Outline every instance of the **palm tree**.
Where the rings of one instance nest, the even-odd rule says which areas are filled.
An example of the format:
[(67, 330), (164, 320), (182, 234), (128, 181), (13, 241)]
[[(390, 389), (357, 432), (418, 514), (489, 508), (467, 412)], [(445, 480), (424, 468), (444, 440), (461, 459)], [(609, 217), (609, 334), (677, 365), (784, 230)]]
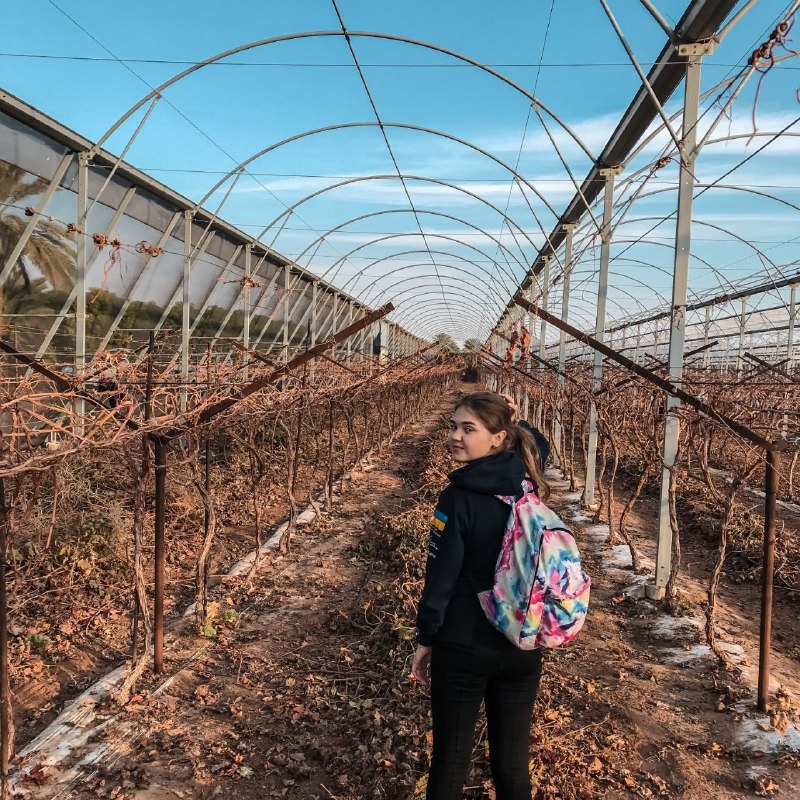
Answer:
[[(55, 291), (71, 291), (74, 281), (76, 255), (63, 229), (51, 220), (40, 218), (14, 266), (17, 277), (21, 279), (26, 290), (30, 288), (31, 280), (28, 266), (32, 264)], [(25, 217), (16, 213), (4, 213), (12, 206), (22, 206), (25, 200), (41, 194), (50, 182), (43, 178), (30, 179), (29, 173), (19, 166), (0, 160), (0, 269), (4, 264), (20, 237), (27, 224)]]
[(462, 350), (465, 353), (476, 353), (481, 351), (483, 347), (483, 341), (477, 338), (468, 338), (464, 343)]
[[(65, 294), (71, 291), (74, 281), (76, 255), (64, 231), (50, 219), (39, 219), (0, 291), (0, 337), (6, 337), (9, 332), (8, 316), (36, 312), (39, 322), (27, 328), (24, 345), (33, 348), (34, 332), (41, 324), (50, 308), (46, 300), (55, 301), (46, 291), (47, 285), (58, 294)], [(23, 168), (0, 159), (0, 269), (2, 269), (27, 225), (26, 217), (18, 213), (7, 213), (12, 206), (21, 207), (25, 201), (42, 193), (50, 183), (44, 178), (32, 178)], [(32, 264), (42, 277), (32, 281), (29, 269)]]
[(457, 353), (460, 349), (453, 338), (449, 334), (443, 333), (439, 333), (433, 338), (432, 343), (438, 347), (442, 351), (448, 353)]

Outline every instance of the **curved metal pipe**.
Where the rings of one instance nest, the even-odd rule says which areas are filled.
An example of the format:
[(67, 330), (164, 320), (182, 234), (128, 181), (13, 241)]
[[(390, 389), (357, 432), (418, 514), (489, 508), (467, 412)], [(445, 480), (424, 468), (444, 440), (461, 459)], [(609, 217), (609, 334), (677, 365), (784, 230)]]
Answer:
[[(406, 264), (388, 273), (384, 273), (378, 276), (359, 293), (365, 305), (370, 306), (369, 294), (379, 281), (393, 275), (398, 274), (406, 270), (429, 266), (429, 262), (419, 262), (412, 264)], [(477, 279), (476, 275), (465, 268), (439, 261), (438, 266), (442, 269), (447, 268)], [(398, 282), (382, 287), (380, 291), (373, 300), (376, 302), (394, 287)], [(404, 278), (399, 282), (430, 277), (427, 275), (416, 275), (409, 278)], [(479, 269), (489, 275), (491, 274), (468, 259), (463, 259), (467, 263)], [(499, 302), (503, 304), (508, 300), (501, 297), (499, 292), (492, 287)], [(482, 285), (480, 290), (484, 291), (486, 287)], [(467, 285), (471, 284), (465, 281)]]
[[(413, 180), (437, 184), (463, 193), (481, 202), (498, 213), (506, 222), (512, 224), (522, 236), (524, 236), (532, 247), (536, 247), (535, 243), (519, 224), (496, 206), (478, 194), (455, 184), (444, 180), (400, 173), (401, 174), (379, 174), (349, 178), (323, 188), (306, 196), (290, 206), (264, 228), (257, 238), (261, 237), (285, 216), (292, 213), (301, 205), (325, 193), (342, 187), (360, 182), (375, 180)], [(524, 257), (524, 252), (520, 249)]]
[[(391, 214), (404, 214), (413, 213), (412, 209), (385, 209), (372, 212), (349, 219), (328, 230), (308, 245), (293, 261), (297, 262), (302, 258), (315, 246), (326, 240), (328, 236), (351, 224), (368, 219)], [(497, 238), (483, 229), (459, 217), (441, 212), (427, 209), (415, 208), (416, 214), (425, 214), (455, 221), (481, 233), (496, 244), (505, 253), (524, 269), (521, 261)], [(333, 267), (333, 265), (320, 275), (320, 279), (330, 281), (334, 280), (339, 271), (330, 278), (326, 277)], [(409, 232), (405, 236), (417, 236), (417, 233)]]
[[(512, 286), (516, 285), (518, 281), (511, 272), (505, 270), (503, 264), (494, 260), (486, 253), (475, 246), (451, 236), (445, 234), (428, 232), (425, 237), (436, 238), (454, 242), (463, 247), (473, 250), (483, 256), (503, 273), (510, 281)], [(392, 239), (405, 237), (409, 235), (404, 233), (387, 234), (358, 246), (340, 258), (328, 268), (331, 269), (344, 261), (360, 250), (371, 245)], [(384, 258), (394, 257), (414, 253), (427, 253), (427, 250), (415, 249), (392, 254)], [(348, 286), (353, 279), (361, 274), (363, 270), (350, 277), (343, 287)], [(383, 258), (375, 261), (368, 265), (365, 269), (383, 260)], [(455, 255), (446, 251), (434, 251), (446, 255)]]
[(424, 41), (402, 36), (378, 32), (358, 31), (326, 30), (328, 31), (310, 31), (283, 35), (259, 40), (224, 51), (189, 67), (158, 86), (121, 116), (106, 132), (95, 145), (94, 149), (100, 148), (103, 144), (122, 124), (140, 108), (155, 97), (162, 94), (165, 89), (187, 76), (209, 65), (235, 54), (277, 43), (310, 38), (329, 37), (356, 37), (373, 38), (406, 43), (446, 55), (478, 68), (500, 80), (523, 95), (533, 104), (544, 111), (568, 133), (588, 157), (593, 162), (596, 158), (577, 135), (551, 109), (514, 81), (490, 67), (463, 54)]

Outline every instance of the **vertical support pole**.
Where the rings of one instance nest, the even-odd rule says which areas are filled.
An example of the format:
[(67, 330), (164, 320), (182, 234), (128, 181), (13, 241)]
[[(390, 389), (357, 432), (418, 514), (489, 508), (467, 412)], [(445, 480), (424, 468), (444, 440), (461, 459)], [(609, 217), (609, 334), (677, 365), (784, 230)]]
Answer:
[(642, 336), (642, 324), (638, 322), (636, 330), (635, 349), (634, 358), (634, 362), (638, 365), (640, 361), (641, 344)]
[[(534, 402), (533, 415), (533, 425), (538, 428), (541, 428), (540, 413), (541, 413), (540, 402), (538, 395)], [(539, 284), (539, 279), (534, 276), (534, 278), (529, 289), (529, 300), (532, 304), (537, 302), (537, 291)], [(504, 354), (506, 343), (499, 337), (497, 336), (499, 356)], [(529, 372), (532, 370), (532, 365), (533, 359), (529, 357), (527, 363), (522, 367)], [(531, 334), (533, 330), (533, 322), (531, 318), (529, 322)], [(530, 401), (528, 401), (528, 414), (530, 414)], [(542, 368), (537, 365), (537, 369)], [(530, 420), (530, 416), (526, 417)]]
[[(711, 321), (712, 305), (707, 305), (705, 309), (704, 332), (704, 336), (703, 345), (707, 347), (709, 342)], [(708, 368), (710, 363), (710, 349), (705, 349), (703, 353), (703, 364), (704, 368)]]
[[(346, 353), (348, 362), (350, 361), (352, 352), (352, 337), (348, 337), (346, 341)], [(348, 327), (353, 321), (353, 306), (351, 302), (348, 302), (348, 308), (347, 321)]]
[[(251, 312), (252, 272), (252, 243), (248, 243), (245, 248), (245, 281), (244, 290), (242, 294), (243, 302), (243, 346), (248, 351), (250, 347), (250, 320)], [(243, 353), (244, 376), (247, 380), (248, 370), (249, 353)], [(209, 350), (209, 359), (210, 357), (210, 348)]]
[(189, 293), (192, 250), (192, 231), (194, 214), (193, 210), (186, 210), (184, 216), (184, 250), (182, 292), (181, 380), (182, 384), (180, 395), (180, 410), (185, 411), (187, 407), (188, 399), (189, 365), (190, 319)]
[(776, 497), (778, 488), (778, 453), (771, 450), (766, 453), (764, 524), (764, 537), (762, 569), (762, 581), (760, 629), (759, 670), (757, 698), (758, 711), (766, 712), (769, 689), (769, 677), (771, 638), (773, 585), (775, 550)]
[[(204, 487), (206, 492), (210, 497), (211, 483), (211, 428), (206, 427), (204, 438)], [(213, 385), (212, 364), (212, 345), (209, 341), (207, 345), (206, 356), (206, 383), (207, 393), (210, 397)], [(208, 508), (204, 508), (204, 536), (207, 537), (209, 533), (211, 518)], [(205, 587), (208, 587), (207, 572)], [(203, 610), (205, 617), (206, 609)]]
[(312, 347), (316, 345), (317, 341), (318, 311), (318, 306), (317, 302), (318, 298), (318, 281), (312, 281), (311, 317), (310, 322), (311, 327), (310, 332), (310, 339)]
[[(550, 257), (545, 257), (544, 261), (544, 265), (542, 273), (542, 296), (540, 306), (546, 312), (548, 309), (550, 274)], [(542, 318), (540, 328), (540, 337), (539, 358), (545, 358), (545, 342), (547, 325), (546, 321)]]
[(0, 767), (3, 795), (6, 795), (6, 782), (8, 775), (12, 732), (10, 698), (10, 687), (8, 665), (8, 630), (7, 607), (6, 563), (8, 512), (6, 503), (4, 479), (0, 478), (0, 752)]
[(789, 325), (787, 336), (787, 343), (786, 358), (788, 359), (787, 370), (790, 374), (794, 372), (794, 339), (797, 311), (796, 297), (797, 283), (790, 286), (790, 302)]
[(290, 267), (287, 263), (284, 267), (283, 320), (282, 340), (283, 348), (283, 354), (284, 362), (289, 361), (289, 354), (288, 350), (289, 346), (289, 308), (290, 276)]
[[(83, 152), (79, 154), (78, 179), (78, 227), (80, 232), (76, 234), (77, 255), (76, 264), (76, 319), (75, 342), (75, 361), (76, 377), (82, 378), (86, 363), (86, 275), (88, 260), (88, 208), (89, 152)], [(75, 432), (77, 436), (83, 436), (84, 426), (85, 403), (82, 398), (77, 398), (74, 403), (75, 413)]]
[(653, 358), (658, 359), (658, 352), (660, 344), (660, 331), (659, 322), (657, 319), (654, 324), (653, 341), (653, 350), (652, 354)]
[[(611, 224), (613, 208), (614, 177), (622, 171), (620, 167), (601, 169), (600, 173), (605, 179), (605, 187), (601, 250), (599, 270), (595, 338), (602, 343), (605, 337), (606, 310), (611, 239)], [(583, 503), (591, 506), (594, 502), (598, 431), (596, 406), (593, 399), (590, 404), (589, 431)], [(602, 383), (603, 359), (601, 353), (597, 351), (594, 353), (592, 391), (596, 392), (600, 390)]]
[[(682, 383), (687, 301), (691, 245), (692, 206), (695, 181), (695, 168), (701, 63), (702, 55), (688, 56), (686, 69), (676, 229), (671, 318), (668, 364), (668, 379), (678, 387)], [(671, 394), (665, 397), (665, 428), (663, 448), (663, 464), (660, 497), (655, 578), (655, 586), (649, 589), (654, 597), (662, 597), (671, 573), (672, 551), (672, 534), (669, 497), (670, 470), (676, 462), (680, 429), (678, 410), (681, 402)]]
[(158, 674), (163, 671), (164, 628), (164, 583), (165, 561), (165, 514), (167, 447), (166, 441), (160, 437), (154, 437), (155, 494), (154, 503), (154, 622), (154, 673)]
[[(250, 241), (244, 247), (244, 290), (242, 294), (242, 310), (244, 314), (242, 321), (242, 345), (246, 351), (250, 349), (250, 318), (251, 310), (250, 295), (253, 290), (253, 245)], [(244, 379), (249, 381), (250, 367), (250, 354), (245, 351), (242, 355)], [(208, 342), (208, 373), (211, 374), (211, 343)], [(205, 441), (208, 443), (208, 436)]]
[[(561, 465), (563, 465), (562, 454), (559, 453), (562, 440), (562, 411), (563, 393), (565, 382), (566, 344), (566, 331), (561, 329), (559, 339), (557, 388), (555, 406), (554, 440)], [(573, 254), (573, 240), (575, 224), (570, 223), (563, 226), (566, 234), (564, 268), (564, 273), (562, 277), (562, 291), (561, 318), (562, 322), (568, 323), (570, 286)]]
[[(339, 295), (334, 293), (333, 298), (333, 307), (331, 329), (331, 335), (335, 334), (338, 326), (339, 304)], [(336, 346), (335, 345), (331, 354), (336, 358)]]
[(737, 357), (737, 380), (741, 380), (744, 362), (743, 362), (745, 327), (748, 299), (748, 296), (741, 299), (741, 307), (739, 325), (738, 356)]

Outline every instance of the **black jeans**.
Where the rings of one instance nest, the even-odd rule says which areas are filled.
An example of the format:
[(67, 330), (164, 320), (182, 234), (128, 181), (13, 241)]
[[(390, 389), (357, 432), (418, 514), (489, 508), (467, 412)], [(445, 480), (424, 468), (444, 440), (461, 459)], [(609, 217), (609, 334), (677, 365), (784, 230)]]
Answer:
[(473, 748), (475, 728), (480, 705), (484, 701), (487, 721), (490, 761), (497, 800), (532, 800), (529, 766), (529, 750), (532, 713), (540, 682), (542, 659), (541, 650), (523, 651), (511, 646), (501, 648), (445, 643), (433, 645), (431, 668), (431, 701), (433, 724), (433, 754), (426, 795), (426, 800), (461, 800)]

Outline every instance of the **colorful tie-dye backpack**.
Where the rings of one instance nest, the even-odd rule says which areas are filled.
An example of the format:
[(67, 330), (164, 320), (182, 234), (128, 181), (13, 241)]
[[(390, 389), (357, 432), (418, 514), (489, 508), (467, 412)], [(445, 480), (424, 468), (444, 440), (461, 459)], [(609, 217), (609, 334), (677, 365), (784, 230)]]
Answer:
[(524, 493), (518, 501), (512, 496), (497, 496), (512, 507), (495, 570), (493, 589), (478, 594), (481, 605), (489, 621), (520, 649), (529, 650), (538, 647), (558, 647), (576, 638), (583, 626), (588, 608), (591, 580), (582, 570), (580, 557), (574, 538), (565, 523), (538, 498), (531, 483), (526, 480), (523, 484)]

